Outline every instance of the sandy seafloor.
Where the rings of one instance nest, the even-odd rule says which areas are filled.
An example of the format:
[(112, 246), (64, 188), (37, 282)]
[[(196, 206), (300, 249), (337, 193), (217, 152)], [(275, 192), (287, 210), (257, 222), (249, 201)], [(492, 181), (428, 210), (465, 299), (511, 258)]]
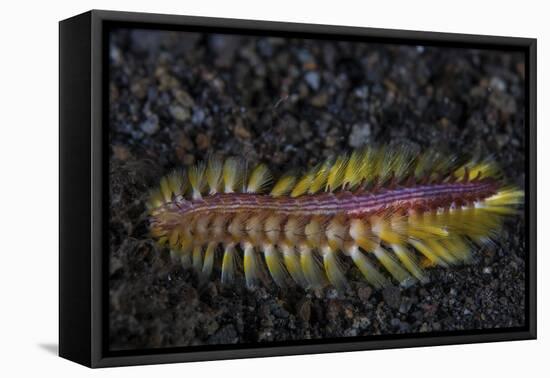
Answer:
[(351, 289), (340, 295), (331, 287), (316, 293), (297, 288), (279, 289), (273, 284), (250, 292), (240, 284), (222, 288), (217, 270), (210, 281), (202, 282), (196, 274), (171, 261), (168, 250), (158, 248), (148, 236), (145, 202), (148, 191), (171, 169), (195, 163), (213, 152), (246, 157), (250, 162), (266, 162), (276, 174), (292, 167), (306, 168), (331, 155), (349, 151), (362, 145), (405, 142), (421, 149), (435, 147), (452, 152), (494, 157), (511, 183), (523, 188), (525, 176), (524, 55), (512, 52), (255, 37), (205, 35), (189, 33), (118, 30), (112, 33), (110, 48), (110, 195), (111, 207), (109, 239), (109, 345), (112, 350), (278, 341), (518, 327), (525, 324), (525, 252), (524, 215), (509, 219), (494, 246), (475, 251), (473, 265), (429, 270), (430, 283), (404, 288), (396, 286), (374, 291), (354, 269), (349, 270)]

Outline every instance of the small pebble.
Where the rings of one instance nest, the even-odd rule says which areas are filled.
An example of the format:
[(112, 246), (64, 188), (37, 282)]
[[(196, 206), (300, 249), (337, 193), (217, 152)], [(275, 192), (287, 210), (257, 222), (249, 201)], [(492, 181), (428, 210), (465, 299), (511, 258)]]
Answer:
[(328, 102), (328, 98), (329, 98), (327, 93), (320, 93), (312, 98), (311, 100), (311, 104), (314, 106), (319, 108), (324, 107), (326, 106)]
[(234, 135), (241, 139), (250, 139), (252, 136), (251, 132), (241, 123), (237, 123), (234, 128)]
[(371, 125), (368, 123), (362, 123), (360, 124), (356, 124), (352, 126), (352, 129), (348, 139), (348, 143), (351, 147), (356, 148), (363, 146), (369, 143), (371, 135)]
[(199, 133), (198, 135), (197, 133), (196, 139), (195, 141), (198, 149), (201, 150), (207, 150), (210, 146), (210, 137), (207, 135), (203, 133)]
[(191, 117), (191, 122), (195, 125), (201, 125), (204, 121), (206, 117), (204, 110), (200, 109), (201, 108), (196, 108), (193, 112), (192, 119)]
[(183, 122), (189, 119), (190, 117), (190, 113), (188, 109), (178, 105), (174, 105), (169, 108), (170, 112), (171, 115), (177, 120)]
[(305, 81), (306, 81), (312, 90), (317, 91), (320, 87), (320, 76), (318, 72), (314, 71), (311, 71), (306, 73), (305, 77)]
[(194, 155), (190, 154), (185, 154), (183, 157), (183, 164), (188, 166), (193, 164), (195, 161)]
[(130, 156), (130, 152), (128, 148), (124, 146), (120, 145), (114, 145), (113, 148), (113, 154), (115, 158), (121, 161), (126, 161)]
[(302, 321), (309, 322), (311, 315), (311, 301), (307, 299), (305, 299), (299, 303), (297, 307), (297, 310), (298, 318), (302, 320)]
[(140, 127), (143, 132), (149, 135), (152, 135), (156, 133), (159, 129), (159, 121), (157, 116), (155, 115), (151, 115), (151, 116), (147, 118), (144, 122), (141, 123)]
[(370, 297), (372, 293), (372, 288), (369, 286), (362, 286), (364, 287), (360, 287), (357, 291), (357, 294), (360, 300), (364, 302), (366, 302)]
[(403, 314), (404, 314), (408, 313), (412, 306), (412, 301), (408, 298), (403, 298), (399, 307), (399, 312)]
[(193, 99), (189, 94), (189, 93), (179, 88), (178, 89), (174, 89), (172, 92), (175, 98), (184, 108), (188, 108), (193, 107), (195, 103)]
[(234, 325), (230, 324), (220, 328), (216, 333), (208, 338), (208, 344), (231, 344), (236, 342), (238, 335)]
[(401, 295), (401, 291), (398, 287), (394, 286), (389, 286), (387, 287), (386, 287), (382, 290), (382, 294), (385, 302), (391, 307), (397, 309), (400, 305)]

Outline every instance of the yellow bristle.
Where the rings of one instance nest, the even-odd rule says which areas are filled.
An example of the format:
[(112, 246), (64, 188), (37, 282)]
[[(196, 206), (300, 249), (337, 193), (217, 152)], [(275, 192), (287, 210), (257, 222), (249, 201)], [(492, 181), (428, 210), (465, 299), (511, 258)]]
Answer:
[(433, 171), (436, 161), (441, 158), (436, 150), (429, 149), (419, 155), (416, 161), (414, 172), (414, 177), (418, 180), (428, 177), (430, 177)]
[(414, 239), (410, 239), (409, 242), (414, 248), (430, 261), (432, 265), (448, 266), (448, 264), (435, 252), (427, 245), (423, 242)]
[(405, 237), (404, 234), (399, 234), (399, 227), (397, 226), (397, 222), (395, 222), (396, 227), (394, 227), (390, 220), (382, 217), (372, 217), (371, 220), (372, 228), (372, 232), (382, 240), (389, 244), (398, 244), (402, 243)]
[(377, 154), (378, 154), (377, 150), (371, 147), (365, 147), (359, 154), (360, 167), (358, 172), (358, 176), (356, 179), (357, 183), (363, 182), (367, 184), (371, 184), (374, 180), (378, 174), (377, 169)]
[(291, 192), (290, 196), (293, 197), (297, 197), (306, 194), (315, 176), (315, 170), (312, 170), (301, 177), (296, 185)]
[(230, 283), (234, 280), (236, 264), (236, 257), (235, 244), (231, 243), (226, 246), (224, 252), (222, 264), (221, 283), (226, 284)]
[(179, 237), (179, 231), (178, 229), (174, 229), (169, 237), (168, 243), (169, 243), (170, 248), (174, 248), (178, 245)]
[(204, 188), (205, 180), (204, 182), (205, 167), (205, 163), (201, 162), (194, 166), (189, 169), (188, 174), (189, 183), (192, 189), (192, 198), (195, 200), (202, 198), (202, 191)]
[(274, 246), (269, 244), (265, 244), (262, 248), (264, 256), (265, 261), (268, 269), (271, 276), (275, 282), (279, 287), (287, 287), (287, 277), (285, 269), (281, 258), (279, 252), (275, 250)]
[(421, 282), (426, 282), (426, 278), (422, 269), (409, 249), (403, 245), (395, 244), (391, 246), (395, 254), (399, 260), (408, 271), (417, 279)]
[(492, 196), (488, 198), (483, 201), (486, 205), (493, 207), (508, 206), (519, 205), (523, 203), (524, 195), (524, 191), (514, 188), (508, 188), (500, 190)]
[(179, 196), (184, 195), (185, 191), (186, 190), (185, 185), (188, 181), (184, 180), (184, 176), (181, 171), (176, 170), (171, 173), (168, 177), (168, 185), (170, 190), (175, 196)]
[(217, 193), (220, 189), (222, 176), (223, 164), (220, 158), (216, 157), (211, 157), (208, 162), (208, 165), (206, 171), (206, 179), (210, 192), (208, 193), (213, 194)]
[(249, 289), (255, 287), (259, 278), (260, 272), (260, 268), (256, 253), (255, 252), (254, 247), (251, 243), (245, 242), (243, 245), (244, 257), (243, 264), (245, 276), (246, 285)]
[(436, 255), (440, 257), (446, 262), (450, 264), (454, 264), (458, 262), (457, 261), (456, 257), (451, 254), (449, 250), (447, 250), (439, 240), (435, 240), (431, 239), (433, 240), (426, 240), (426, 244)]
[(471, 258), (471, 249), (466, 242), (461, 238), (455, 235), (455, 237), (443, 239), (440, 241), (443, 247), (448, 251), (455, 257), (457, 261), (462, 262), (468, 262)]
[(422, 239), (434, 237), (443, 237), (448, 236), (449, 232), (443, 228), (435, 226), (424, 224), (414, 224), (409, 227), (407, 233), (408, 236), (413, 237), (418, 239)]
[(164, 202), (162, 192), (158, 189), (152, 191), (149, 198), (149, 205), (151, 209), (154, 209), (162, 206)]
[(204, 257), (204, 261), (203, 265), (202, 272), (206, 277), (210, 277), (214, 264), (215, 252), (217, 244), (216, 242), (210, 242), (207, 247)]
[(406, 233), (410, 238), (423, 239), (437, 237), (439, 238), (448, 236), (449, 232), (440, 225), (448, 225), (448, 222), (444, 221), (446, 214), (442, 214), (435, 217), (431, 213), (417, 214), (414, 213), (409, 215), (408, 220), (408, 225)]
[(393, 154), (395, 157), (393, 162), (392, 171), (397, 182), (400, 182), (407, 177), (411, 173), (414, 161), (414, 157), (412, 151), (408, 146), (402, 146), (393, 150)]
[(387, 147), (383, 146), (377, 149), (373, 148), (371, 151), (371, 162), (372, 166), (371, 171), (372, 181), (373, 183), (376, 178), (377, 182), (381, 182), (381, 176), (384, 175), (383, 170), (389, 164), (385, 160), (386, 151)]
[(264, 191), (266, 187), (270, 184), (272, 180), (272, 176), (269, 170), (265, 164), (258, 164), (253, 170), (248, 181), (248, 185), (246, 189), (246, 193), (260, 193)]
[(309, 186), (308, 193), (310, 194), (314, 194), (322, 190), (325, 186), (332, 164), (332, 160), (327, 160), (321, 165), (316, 168), (313, 174), (313, 180)]
[(343, 184), (343, 189), (351, 190), (355, 188), (362, 180), (360, 169), (361, 167), (361, 153), (358, 151), (354, 151), (351, 155), (349, 159), (344, 173)]
[(381, 264), (402, 286), (406, 287), (411, 285), (415, 281), (406, 270), (392, 257), (390, 253), (380, 246), (376, 247), (374, 250), (374, 254)]
[(327, 277), (329, 282), (339, 291), (343, 291), (349, 287), (347, 280), (342, 270), (336, 251), (331, 248), (331, 247), (327, 245), (322, 248), (323, 262), (325, 273)]
[(287, 270), (294, 281), (299, 285), (303, 287), (306, 287), (306, 282), (302, 272), (299, 259), (294, 247), (287, 244), (284, 244), (281, 246), (283, 255), (283, 260)]
[(166, 234), (165, 230), (161, 227), (155, 226), (151, 226), (150, 231), (151, 236), (155, 238), (160, 238), (158, 237), (166, 236)]
[(499, 175), (499, 170), (495, 163), (490, 161), (485, 161), (474, 165), (470, 171), (470, 179), (473, 179), (477, 177), (482, 178), (491, 177), (495, 177)]
[(364, 222), (359, 219), (352, 219), (350, 223), (350, 228), (349, 233), (351, 237), (355, 242), (359, 246), (366, 251), (373, 251), (379, 243), (375, 238), (370, 227), (365, 224)]
[(182, 229), (179, 232), (179, 239), (177, 245), (171, 249), (171, 254), (176, 254), (180, 260), (183, 266), (187, 268), (191, 266), (191, 261), (192, 243), (185, 239), (185, 234)]
[(500, 215), (511, 215), (518, 214), (520, 213), (518, 209), (510, 208), (512, 207), (502, 206), (486, 206), (485, 205), (484, 210), (488, 212), (493, 213)]
[(287, 194), (291, 192), (297, 180), (296, 176), (288, 174), (281, 177), (274, 186), (270, 193), (271, 196), (275, 197), (279, 197)]
[(203, 259), (202, 248), (200, 245), (196, 245), (193, 249), (192, 255), (193, 267), (195, 270), (200, 271), (203, 265), (202, 260)]
[(376, 288), (380, 288), (388, 285), (390, 283), (388, 281), (376, 268), (368, 259), (363, 252), (360, 251), (357, 245), (353, 245), (347, 250), (347, 254), (351, 257), (354, 263), (361, 272), (367, 281)]
[(492, 160), (488, 159), (483, 161), (479, 162), (474, 161), (467, 163), (455, 171), (455, 177), (460, 179), (464, 177), (467, 169), (468, 175), (467, 179), (470, 180), (477, 178), (497, 177), (499, 174), (499, 170), (496, 164)]
[(402, 147), (398, 148), (382, 147), (378, 153), (377, 162), (377, 170), (376, 168), (379, 183), (384, 184), (392, 177), (399, 182), (409, 171), (410, 166), (413, 160), (408, 150)]
[(241, 163), (238, 159), (234, 158), (230, 158), (225, 161), (223, 168), (224, 193), (231, 193), (235, 192), (241, 183), (242, 172), (241, 171)]
[(500, 229), (502, 217), (493, 213), (486, 208), (480, 207), (471, 207), (469, 208), (451, 210), (447, 218), (449, 228), (453, 233), (467, 236), (476, 241), (487, 237)]
[(240, 185), (237, 186), (237, 191), (242, 193), (246, 193), (248, 181), (251, 172), (250, 171), (249, 162), (246, 160), (241, 160), (240, 171)]
[(447, 175), (455, 170), (458, 160), (456, 156), (451, 154), (444, 154), (441, 152), (434, 149), (430, 149), (420, 154), (417, 158), (412, 172), (416, 180), (433, 179), (439, 175)]
[(457, 169), (462, 162), (456, 155), (452, 154), (445, 154), (445, 155), (441, 153), (439, 160), (436, 160), (435, 165), (435, 172), (442, 174), (447, 174)]
[(337, 189), (342, 185), (344, 181), (346, 168), (348, 163), (348, 157), (344, 155), (338, 157), (333, 165), (330, 170), (327, 178), (327, 182), (325, 190), (331, 192), (335, 191)]
[(165, 203), (170, 202), (172, 199), (172, 192), (169, 184), (168, 179), (166, 176), (161, 178), (160, 183), (160, 189), (163, 199)]
[[(193, 244), (191, 239), (189, 239), (189, 235), (190, 235), (185, 228), (181, 228), (177, 230), (177, 242), (174, 246), (173, 248), (175, 249), (182, 250), (186, 250), (191, 249), (191, 248)], [(175, 227), (173, 231), (176, 231)]]
[(182, 250), (190, 250), (192, 247), (192, 236), (188, 228), (186, 227), (181, 229), (180, 228), (179, 237), (179, 248)]
[(323, 271), (320, 267), (318, 262), (315, 257), (314, 252), (306, 245), (302, 245), (299, 247), (300, 253), (300, 263), (301, 267), (304, 277), (308, 284), (308, 287), (313, 288), (318, 288), (324, 286), (326, 282)]

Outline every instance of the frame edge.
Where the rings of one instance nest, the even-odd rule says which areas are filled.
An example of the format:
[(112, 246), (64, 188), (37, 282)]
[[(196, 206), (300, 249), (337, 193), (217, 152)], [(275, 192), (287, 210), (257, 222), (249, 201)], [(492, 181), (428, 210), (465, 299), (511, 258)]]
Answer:
[(90, 230), (90, 141), (89, 130), (91, 109), (89, 105), (90, 87), (92, 79), (90, 67), (90, 27), (91, 13), (89, 12), (59, 22), (59, 356), (90, 367), (90, 347), (92, 339), (90, 329), (91, 293), (90, 244), (91, 235)]
[(528, 268), (529, 278), (528, 284), (529, 292), (529, 333), (532, 339), (537, 339), (537, 39), (529, 39), (527, 42), (527, 50), (526, 55), (529, 61), (528, 70), (529, 78), (528, 106), (527, 110), (528, 120), (529, 144), (528, 168), (529, 178), (529, 239), (529, 264)]

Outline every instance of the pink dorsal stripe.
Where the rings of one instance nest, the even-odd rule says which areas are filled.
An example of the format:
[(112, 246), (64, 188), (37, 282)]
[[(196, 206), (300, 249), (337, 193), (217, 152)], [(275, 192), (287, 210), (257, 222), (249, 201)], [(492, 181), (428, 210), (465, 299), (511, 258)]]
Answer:
[(296, 198), (286, 197), (274, 197), (264, 194), (234, 193), (221, 193), (205, 197), (200, 200), (182, 200), (174, 204), (182, 214), (189, 215), (205, 212), (220, 213), (258, 212), (267, 211), (283, 215), (302, 216), (325, 215), (335, 215), (339, 214), (355, 216), (359, 216), (386, 209), (406, 209), (416, 207), (448, 207), (455, 203), (469, 203), (482, 200), (495, 193), (498, 185), (494, 180), (486, 179), (478, 181), (434, 184), (381, 190), (374, 193), (368, 192), (343, 192), (331, 193), (323, 192), (311, 195), (304, 195)]

